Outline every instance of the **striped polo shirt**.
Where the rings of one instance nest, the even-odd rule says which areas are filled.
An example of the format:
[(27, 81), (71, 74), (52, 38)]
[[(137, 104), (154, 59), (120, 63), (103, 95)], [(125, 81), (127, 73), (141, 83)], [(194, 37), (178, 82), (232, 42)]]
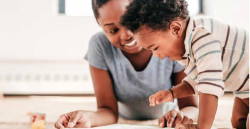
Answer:
[(186, 37), (184, 42), (186, 51), (182, 58), (184, 58), (179, 62), (185, 66), (185, 72), (188, 76), (182, 81), (186, 82), (194, 88), (196, 94), (200, 92), (203, 93), (215, 95), (219, 97), (223, 95), (225, 90), (228, 91), (233, 91), (237, 97), (242, 98), (249, 98), (249, 44), (249, 34), (245, 29), (241, 29), (234, 26), (229, 25), (210, 18), (206, 18), (196, 19), (190, 18), (186, 32)]

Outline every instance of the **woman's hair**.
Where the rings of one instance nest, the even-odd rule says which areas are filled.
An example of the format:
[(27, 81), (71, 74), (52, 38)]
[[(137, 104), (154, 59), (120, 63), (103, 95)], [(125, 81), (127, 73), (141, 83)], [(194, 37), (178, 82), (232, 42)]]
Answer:
[(100, 8), (108, 2), (112, 0), (92, 0), (92, 9), (94, 13), (94, 15), (97, 21), (98, 17), (99, 19), (99, 14), (98, 9)]
[(120, 20), (121, 25), (130, 30), (134, 33), (140, 31), (141, 27), (144, 26), (153, 31), (164, 31), (168, 29), (171, 22), (177, 18), (187, 19), (189, 16), (187, 8), (187, 4), (185, 0), (134, 0), (127, 6), (127, 10), (125, 13), (121, 18), (121, 22)]

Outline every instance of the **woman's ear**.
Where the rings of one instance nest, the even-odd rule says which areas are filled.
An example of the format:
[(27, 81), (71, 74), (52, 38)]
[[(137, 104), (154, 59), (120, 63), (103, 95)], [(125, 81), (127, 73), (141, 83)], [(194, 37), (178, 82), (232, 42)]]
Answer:
[(181, 37), (183, 33), (183, 24), (182, 26), (181, 22), (177, 21), (173, 21), (172, 23), (171, 21), (170, 28), (171, 32), (172, 30), (172, 34), (178, 36), (176, 37)]

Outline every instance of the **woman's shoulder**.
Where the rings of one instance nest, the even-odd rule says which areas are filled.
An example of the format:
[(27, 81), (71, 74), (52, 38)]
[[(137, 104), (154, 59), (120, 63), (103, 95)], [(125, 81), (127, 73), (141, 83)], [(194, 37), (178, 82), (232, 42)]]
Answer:
[(89, 42), (88, 50), (87, 55), (88, 55), (94, 58), (97, 58), (97, 56), (104, 59), (110, 59), (110, 57), (112, 57), (115, 50), (119, 48), (114, 47), (110, 42), (107, 37), (104, 33), (105, 32), (99, 32), (95, 34), (91, 37), (91, 38)]
[(106, 36), (103, 32), (99, 32), (95, 34), (90, 38), (89, 44), (87, 52), (85, 56), (85, 59), (89, 61), (90, 65), (91, 65), (99, 69), (105, 70), (109, 69), (107, 67), (107, 62), (111, 59), (113, 58), (109, 58), (112, 56), (112, 52), (109, 51), (112, 51), (112, 46), (113, 46), (109, 41)]
[(118, 49), (112, 45), (105, 34), (103, 33), (105, 32), (99, 32), (95, 34), (94, 34), (91, 38), (89, 42), (88, 51), (101, 53), (105, 55), (107, 54), (109, 55), (111, 51), (116, 50), (114, 49)]
[(96, 33), (92, 36), (91, 40), (92, 39), (103, 39), (107, 38), (103, 31), (101, 31)]
[(111, 44), (108, 39), (104, 33), (105, 32), (100, 31), (102, 32), (98, 32), (92, 36), (89, 42), (89, 45), (92, 46), (106, 47), (110, 47), (111, 45)]

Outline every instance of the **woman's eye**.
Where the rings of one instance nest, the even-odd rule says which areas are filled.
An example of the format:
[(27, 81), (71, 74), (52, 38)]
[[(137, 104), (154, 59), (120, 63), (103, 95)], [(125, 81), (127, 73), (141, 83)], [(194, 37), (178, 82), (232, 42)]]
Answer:
[(117, 28), (113, 30), (109, 30), (108, 32), (112, 34), (116, 33), (118, 30), (118, 28)]
[(109, 30), (109, 33), (114, 33), (114, 30)]
[(157, 47), (152, 51), (156, 51), (159, 47)]

